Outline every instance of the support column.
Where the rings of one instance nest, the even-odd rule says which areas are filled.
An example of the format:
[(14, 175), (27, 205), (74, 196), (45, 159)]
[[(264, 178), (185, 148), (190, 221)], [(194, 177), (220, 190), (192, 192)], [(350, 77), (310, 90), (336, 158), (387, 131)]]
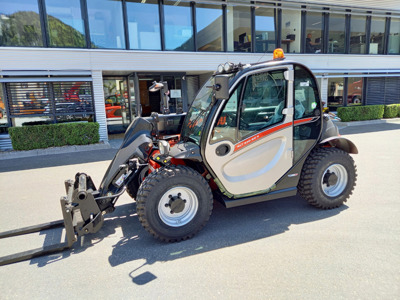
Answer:
[(325, 103), (324, 106), (325, 107), (329, 106), (328, 105), (328, 78), (324, 77), (322, 77), (321, 79), (320, 94), (321, 92), (320, 98), (321, 96), (321, 101)]
[(100, 126), (99, 129), (100, 141), (108, 142), (108, 138), (107, 125), (106, 116), (104, 98), (103, 81), (102, 72), (101, 70), (92, 70), (93, 88), (93, 93), (95, 109), (96, 118), (96, 122), (98, 122)]

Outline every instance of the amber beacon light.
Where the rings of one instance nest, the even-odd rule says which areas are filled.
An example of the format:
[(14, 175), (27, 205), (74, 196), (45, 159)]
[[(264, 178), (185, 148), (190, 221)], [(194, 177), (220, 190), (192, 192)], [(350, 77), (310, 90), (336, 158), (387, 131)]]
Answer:
[(283, 49), (279, 48), (278, 48), (274, 50), (273, 53), (273, 57), (274, 61), (276, 59), (284, 59), (285, 57)]

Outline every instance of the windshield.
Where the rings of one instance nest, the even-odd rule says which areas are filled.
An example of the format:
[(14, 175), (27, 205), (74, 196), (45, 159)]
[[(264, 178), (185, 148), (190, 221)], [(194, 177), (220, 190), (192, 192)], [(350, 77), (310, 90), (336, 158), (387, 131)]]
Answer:
[(185, 138), (190, 139), (199, 144), (200, 140), (201, 132), (204, 126), (206, 119), (211, 108), (212, 97), (213, 93), (214, 77), (211, 77), (204, 85), (198, 93), (192, 104), (186, 117), (183, 125), (182, 136)]

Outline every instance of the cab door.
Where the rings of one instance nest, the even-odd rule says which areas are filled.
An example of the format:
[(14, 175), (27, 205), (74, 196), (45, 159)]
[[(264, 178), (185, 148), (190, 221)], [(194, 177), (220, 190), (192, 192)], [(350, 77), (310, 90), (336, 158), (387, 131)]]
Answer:
[(205, 151), (205, 156), (207, 163), (217, 177), (217, 182), (230, 194), (237, 196), (244, 196), (249, 194), (267, 192), (274, 188), (274, 184), (293, 166), (293, 66), (286, 66), (278, 68), (270, 68), (247, 73), (231, 90), (229, 99), (222, 104), (213, 121), (213, 126), (208, 136), (208, 140)]

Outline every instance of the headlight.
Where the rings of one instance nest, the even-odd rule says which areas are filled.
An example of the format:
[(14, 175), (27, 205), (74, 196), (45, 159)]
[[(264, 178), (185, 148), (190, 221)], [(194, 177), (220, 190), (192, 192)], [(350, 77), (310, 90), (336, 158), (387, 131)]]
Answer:
[(169, 153), (170, 147), (169, 143), (168, 142), (164, 140), (160, 140), (158, 143), (158, 147), (161, 155), (167, 155)]
[(220, 64), (217, 69), (218, 74), (219, 73), (223, 73), (224, 71), (224, 65), (222, 64)]
[(226, 62), (224, 66), (224, 71), (227, 72), (231, 71), (233, 67), (233, 63), (227, 62)]

